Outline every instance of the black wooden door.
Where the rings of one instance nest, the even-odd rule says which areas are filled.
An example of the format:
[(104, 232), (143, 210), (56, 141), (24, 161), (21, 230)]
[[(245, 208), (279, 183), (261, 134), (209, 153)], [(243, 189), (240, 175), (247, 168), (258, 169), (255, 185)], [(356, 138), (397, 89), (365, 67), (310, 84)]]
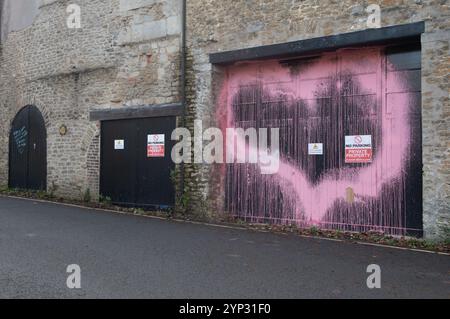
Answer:
[[(101, 145), (101, 167), (100, 190), (102, 196), (111, 198), (113, 203), (122, 205), (155, 208), (164, 208), (174, 206), (174, 189), (171, 179), (171, 171), (174, 167), (171, 157), (171, 151), (172, 147), (171, 134), (176, 124), (174, 117), (151, 118), (107, 121), (102, 122)], [(149, 146), (154, 147), (153, 138), (164, 136), (161, 149), (149, 150)]]
[[(112, 199), (114, 203), (131, 204), (135, 202), (134, 198), (137, 186), (136, 181), (135, 153), (136, 147), (136, 130), (134, 121), (108, 121), (102, 123), (101, 160), (101, 194)], [(123, 141), (122, 146), (116, 145), (119, 141)]]
[[(136, 202), (138, 205), (155, 204), (160, 207), (168, 206), (172, 206), (174, 202), (174, 195), (173, 184), (171, 180), (171, 171), (174, 167), (171, 157), (171, 150), (173, 146), (173, 141), (171, 141), (171, 134), (176, 125), (174, 117), (162, 117), (160, 118), (148, 118), (141, 120), (138, 128), (137, 169), (138, 186), (136, 194)], [(149, 137), (156, 137), (164, 134), (164, 154), (158, 153), (149, 156), (147, 148)]]
[(47, 151), (45, 122), (39, 110), (34, 106), (27, 106), (18, 113), (13, 121), (10, 134), (9, 145), (9, 187), (13, 188), (35, 190), (46, 190), (47, 164)]

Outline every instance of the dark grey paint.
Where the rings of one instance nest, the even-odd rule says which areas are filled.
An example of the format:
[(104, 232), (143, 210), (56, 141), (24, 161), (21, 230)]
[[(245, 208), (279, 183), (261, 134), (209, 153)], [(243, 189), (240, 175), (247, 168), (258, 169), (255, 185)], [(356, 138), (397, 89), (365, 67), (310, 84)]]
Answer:
[(132, 119), (150, 117), (174, 116), (178, 116), (182, 114), (183, 107), (181, 103), (175, 103), (171, 104), (167, 104), (149, 105), (126, 107), (111, 109), (95, 109), (90, 112), (90, 120), (93, 121), (118, 120), (119, 119)]

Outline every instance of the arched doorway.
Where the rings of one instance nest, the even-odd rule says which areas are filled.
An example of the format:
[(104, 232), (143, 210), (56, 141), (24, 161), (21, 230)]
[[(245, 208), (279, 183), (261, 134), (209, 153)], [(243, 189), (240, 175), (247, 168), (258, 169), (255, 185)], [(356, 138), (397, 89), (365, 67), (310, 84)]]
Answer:
[(12, 123), (9, 141), (9, 187), (13, 188), (35, 190), (46, 190), (47, 164), (47, 154), (46, 131), (44, 119), (38, 108), (30, 104), (19, 111)]

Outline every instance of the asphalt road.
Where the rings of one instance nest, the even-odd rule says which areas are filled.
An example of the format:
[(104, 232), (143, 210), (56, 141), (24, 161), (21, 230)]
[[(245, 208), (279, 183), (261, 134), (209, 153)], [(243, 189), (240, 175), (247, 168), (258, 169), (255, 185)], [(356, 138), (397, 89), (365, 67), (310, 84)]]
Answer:
[[(119, 214), (33, 201), (0, 197), (0, 298), (368, 298), (450, 298), (450, 257), (448, 256), (308, 238), (186, 223)], [(369, 289), (366, 284), (368, 264), (378, 264), (381, 268), (381, 289)], [(81, 289), (67, 289), (66, 282), (69, 275), (66, 271), (69, 264), (78, 264), (81, 269)]]

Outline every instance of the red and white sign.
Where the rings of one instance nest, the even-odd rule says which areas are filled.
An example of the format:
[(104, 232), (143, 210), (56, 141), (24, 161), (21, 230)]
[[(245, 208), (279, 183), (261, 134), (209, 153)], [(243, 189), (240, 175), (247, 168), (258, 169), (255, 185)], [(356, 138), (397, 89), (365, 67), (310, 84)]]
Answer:
[(165, 135), (163, 134), (155, 134), (151, 135), (148, 135), (147, 154), (148, 157), (164, 157), (165, 155)]
[(372, 163), (372, 135), (356, 135), (354, 136), (345, 136), (345, 163)]

